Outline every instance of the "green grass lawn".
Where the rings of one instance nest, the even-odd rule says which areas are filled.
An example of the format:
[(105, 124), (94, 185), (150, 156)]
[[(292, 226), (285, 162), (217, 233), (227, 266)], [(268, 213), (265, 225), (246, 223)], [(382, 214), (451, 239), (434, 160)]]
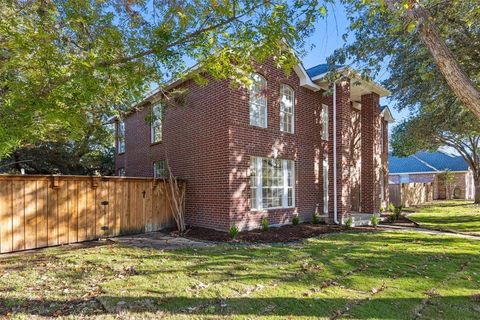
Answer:
[(436, 201), (430, 204), (420, 206), (412, 208), (413, 214), (409, 215), (409, 218), (418, 223), (423, 227), (440, 230), (452, 231), (476, 235), (480, 235), (480, 205), (476, 205), (469, 201), (456, 200), (458, 201)]
[(196, 249), (169, 251), (124, 247), (110, 244), (102, 246), (70, 250), (59, 248), (46, 249), (34, 255), (29, 254), (0, 259), (0, 312), (14, 318), (50, 317), (116, 319), (146, 318), (191, 319), (283, 319), (287, 318), (318, 319), (480, 319), (480, 241), (449, 236), (429, 235), (412, 232), (386, 232), (364, 233), (330, 234), (301, 243), (270, 246), (225, 245)]

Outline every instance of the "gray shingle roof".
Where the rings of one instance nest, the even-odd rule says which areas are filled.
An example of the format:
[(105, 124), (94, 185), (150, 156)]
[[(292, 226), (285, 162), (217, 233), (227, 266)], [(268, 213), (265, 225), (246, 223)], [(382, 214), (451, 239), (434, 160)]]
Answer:
[(447, 170), (456, 171), (468, 171), (468, 165), (461, 156), (450, 155), (446, 153), (438, 151), (436, 152), (421, 152), (418, 152), (413, 155), (406, 157), (396, 157), (389, 153), (389, 173), (392, 174), (430, 172), (439, 172)]

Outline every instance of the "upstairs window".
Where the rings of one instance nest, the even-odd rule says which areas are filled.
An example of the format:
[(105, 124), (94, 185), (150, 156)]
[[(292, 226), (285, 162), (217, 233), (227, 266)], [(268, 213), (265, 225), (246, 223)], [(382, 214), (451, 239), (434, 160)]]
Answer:
[(117, 123), (117, 151), (119, 154), (125, 152), (125, 123), (122, 121)]
[(262, 76), (258, 74), (254, 73), (252, 76), (252, 83), (249, 90), (250, 125), (257, 126), (265, 128), (267, 127), (267, 102), (266, 93), (267, 83), (266, 79)]
[(294, 177), (294, 161), (268, 158), (251, 157), (251, 172), (250, 176), (251, 182), (251, 209), (257, 209), (282, 208), (290, 208), (295, 206)]
[(165, 160), (158, 160), (160, 161), (155, 161), (153, 166), (154, 176), (156, 178), (167, 178), (167, 174), (168, 172)]
[(287, 85), (282, 84), (280, 90), (280, 130), (285, 132), (294, 133), (294, 89)]
[(157, 103), (152, 106), (151, 117), (152, 117), (151, 122), (151, 143), (156, 143), (161, 141), (162, 139), (162, 105), (159, 103)]
[(321, 122), (322, 120), (322, 139), (326, 141), (328, 141), (329, 137), (328, 138), (329, 132), (329, 127), (328, 125), (329, 121), (328, 106), (326, 105), (322, 105)]

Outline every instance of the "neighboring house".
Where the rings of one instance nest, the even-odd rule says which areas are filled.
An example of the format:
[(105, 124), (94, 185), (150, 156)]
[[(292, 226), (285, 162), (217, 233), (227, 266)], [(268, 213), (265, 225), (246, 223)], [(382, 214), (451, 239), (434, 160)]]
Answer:
[[(291, 223), (293, 216), (298, 215), (302, 221), (310, 220), (315, 212), (331, 223), (341, 223), (349, 213), (366, 213), (368, 218), (388, 201), (387, 179), (388, 175), (388, 123), (393, 121), (390, 111), (379, 104), (379, 98), (390, 93), (378, 84), (364, 80), (354, 71), (343, 66), (337, 70), (344, 76), (327, 95), (329, 84), (326, 79), (327, 65), (319, 65), (306, 71), (300, 63), (287, 77), (271, 60), (259, 66), (252, 76), (253, 83), (251, 87), (234, 88), (228, 80), (210, 80), (206, 86), (199, 85), (187, 77), (172, 84), (169, 89), (187, 89), (184, 106), (172, 108), (164, 100), (160, 101), (158, 91), (151, 92), (137, 107), (137, 111), (128, 115), (123, 122), (117, 122), (117, 145), (116, 168), (118, 173), (130, 176), (164, 176), (167, 171), (166, 158), (174, 175), (187, 181), (186, 216), (187, 224), (226, 231), (234, 224), (241, 230), (258, 228), (263, 217), (267, 217), (271, 226)], [(151, 123), (144, 120), (153, 116)]]
[[(395, 157), (389, 153), (389, 175), (390, 197), (391, 201), (396, 205), (402, 205), (406, 206), (413, 205), (434, 200), (451, 198), (460, 199), (474, 199), (475, 190), (474, 185), (473, 174), (468, 165), (462, 157), (449, 154), (441, 151), (435, 152), (418, 152), (413, 155), (406, 157)], [(445, 184), (444, 173), (447, 169), (453, 176), (452, 183)]]

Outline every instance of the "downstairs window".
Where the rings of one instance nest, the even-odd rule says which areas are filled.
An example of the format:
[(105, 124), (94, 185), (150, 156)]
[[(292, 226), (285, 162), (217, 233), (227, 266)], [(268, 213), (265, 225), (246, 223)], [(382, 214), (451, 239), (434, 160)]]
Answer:
[(251, 157), (251, 172), (250, 176), (251, 182), (251, 209), (290, 208), (295, 206), (294, 173), (294, 161), (278, 159), (255, 157)]

